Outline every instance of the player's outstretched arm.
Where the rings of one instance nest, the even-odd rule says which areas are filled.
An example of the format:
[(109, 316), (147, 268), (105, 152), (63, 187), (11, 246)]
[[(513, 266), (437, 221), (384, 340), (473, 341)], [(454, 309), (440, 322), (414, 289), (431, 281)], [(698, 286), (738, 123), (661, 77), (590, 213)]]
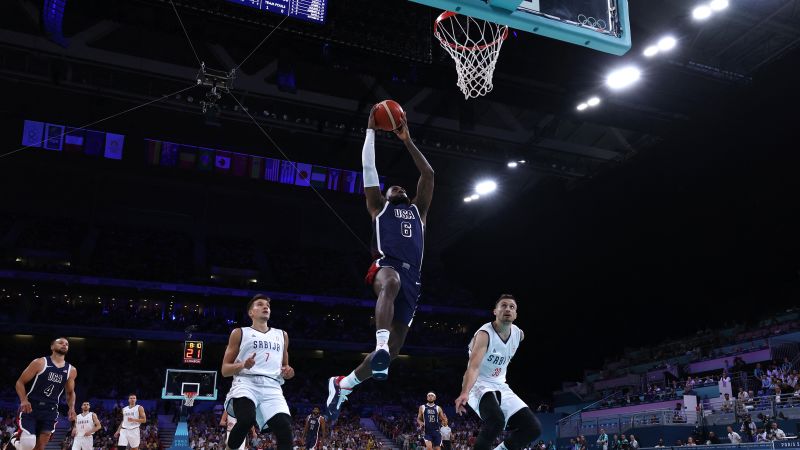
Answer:
[(93, 428), (91, 432), (90, 431), (90, 435), (95, 433), (101, 429), (102, 425), (97, 416), (96, 413), (92, 413), (93, 423)]
[(424, 427), (424, 421), (423, 414), (424, 408), (421, 404), (418, 410), (417, 422), (419, 430), (420, 429)]
[(434, 185), (434, 170), (420, 150), (416, 146), (410, 136), (407, 121), (403, 120), (401, 126), (394, 132), (404, 143), (412, 157), (416, 166), (420, 173), (416, 195), (412, 202), (417, 205), (424, 223), (432, 200)]
[(475, 336), (473, 340), (469, 362), (463, 378), (462, 389), (460, 394), (455, 403), (455, 407), (457, 414), (462, 414), (466, 412), (465, 406), (468, 402), (469, 394), (477, 379), (479, 372), (481, 363), (486, 353), (488, 347), (489, 339), (488, 333), (481, 330)]
[(139, 422), (137, 423), (143, 424), (147, 422), (147, 419), (145, 411), (143, 407), (144, 406), (139, 405), (138, 407), (139, 417), (138, 419), (132, 419), (132, 421)]
[(27, 393), (24, 386), (31, 381), (35, 376), (43, 370), (46, 364), (44, 358), (37, 358), (30, 363), (22, 373), (16, 382), (15, 389), (20, 401), (20, 412), (24, 413), (28, 413), (32, 412), (32, 408), (27, 396)]
[(437, 406), (438, 409), (440, 422), (443, 424), (447, 422), (447, 417), (442, 408), (440, 407), (442, 406)]
[(328, 432), (327, 427), (327, 421), (324, 416), (321, 416), (319, 420), (321, 429), (320, 444), (323, 445), (325, 444), (325, 436), (326, 438)]
[(385, 199), (382, 194), (380, 188), (380, 183), (375, 160), (375, 127), (374, 110), (370, 112), (365, 140), (362, 150), (362, 160), (363, 176), (367, 208), (373, 219), (377, 216), (384, 207)]

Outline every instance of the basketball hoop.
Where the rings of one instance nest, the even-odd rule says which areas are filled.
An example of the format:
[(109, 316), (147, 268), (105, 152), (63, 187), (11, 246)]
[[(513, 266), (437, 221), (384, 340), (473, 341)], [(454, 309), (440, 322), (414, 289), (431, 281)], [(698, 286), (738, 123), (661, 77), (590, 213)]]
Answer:
[(508, 35), (508, 26), (502, 25), (449, 11), (445, 11), (435, 19), (434, 35), (455, 62), (458, 76), (457, 84), (464, 95), (465, 99), (474, 98), (485, 95), (493, 89), (492, 77), (502, 44)]
[(184, 392), (183, 396), (184, 398), (183, 402), (185, 406), (190, 407), (192, 407), (194, 402), (197, 395), (197, 392)]

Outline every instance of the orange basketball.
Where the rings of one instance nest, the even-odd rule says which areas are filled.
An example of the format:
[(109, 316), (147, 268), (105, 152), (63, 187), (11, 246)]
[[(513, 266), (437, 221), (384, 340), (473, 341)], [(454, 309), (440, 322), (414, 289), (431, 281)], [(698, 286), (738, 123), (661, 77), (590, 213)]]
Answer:
[(406, 118), (406, 114), (400, 105), (396, 102), (392, 100), (384, 100), (373, 107), (376, 128), (386, 131), (393, 131), (401, 126), (402, 122)]

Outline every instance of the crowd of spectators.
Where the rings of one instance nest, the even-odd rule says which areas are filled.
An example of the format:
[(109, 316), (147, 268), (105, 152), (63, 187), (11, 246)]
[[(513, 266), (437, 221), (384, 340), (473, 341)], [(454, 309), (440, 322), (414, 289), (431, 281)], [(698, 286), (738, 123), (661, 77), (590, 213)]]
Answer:
[[(16, 307), (0, 309), (0, 322), (83, 326), (148, 330), (182, 331), (192, 325), (197, 332), (228, 335), (232, 328), (249, 324), (240, 303), (233, 304), (228, 297), (196, 297), (188, 294), (157, 292), (146, 292), (130, 289), (66, 287), (39, 283), (34, 285), (20, 284), (0, 288), (0, 305), (8, 304)], [(331, 335), (341, 342), (369, 342), (373, 337), (373, 312), (370, 308), (351, 306), (330, 306), (313, 303), (287, 302), (274, 302), (271, 321), (277, 327), (286, 330), (294, 339), (331, 341)], [(440, 348), (465, 346), (479, 321), (475, 318), (451, 316), (446, 319), (433, 320), (421, 314), (414, 323), (415, 332), (409, 334), (406, 344), (430, 346), (432, 341)]]

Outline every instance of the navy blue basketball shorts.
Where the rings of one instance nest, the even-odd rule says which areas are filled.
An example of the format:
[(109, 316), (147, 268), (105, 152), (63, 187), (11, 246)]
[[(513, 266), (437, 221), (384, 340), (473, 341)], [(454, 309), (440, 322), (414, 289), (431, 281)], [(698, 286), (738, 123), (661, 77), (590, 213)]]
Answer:
[(400, 289), (394, 302), (394, 316), (393, 321), (407, 324), (410, 327), (414, 317), (421, 291), (421, 276), (419, 270), (407, 263), (387, 257), (383, 257), (375, 261), (370, 267), (365, 280), (368, 285), (372, 286), (378, 271), (382, 268), (392, 268), (399, 274), (400, 280)]
[(433, 431), (429, 432), (426, 432), (424, 436), (424, 440), (426, 441), (430, 441), (431, 442), (433, 446), (441, 446), (442, 441), (441, 432), (439, 431)]
[(25, 432), (37, 436), (43, 433), (53, 433), (56, 427), (59, 415), (57, 405), (45, 402), (31, 401), (32, 409), (32, 413), (20, 413), (18, 417), (18, 432)]

